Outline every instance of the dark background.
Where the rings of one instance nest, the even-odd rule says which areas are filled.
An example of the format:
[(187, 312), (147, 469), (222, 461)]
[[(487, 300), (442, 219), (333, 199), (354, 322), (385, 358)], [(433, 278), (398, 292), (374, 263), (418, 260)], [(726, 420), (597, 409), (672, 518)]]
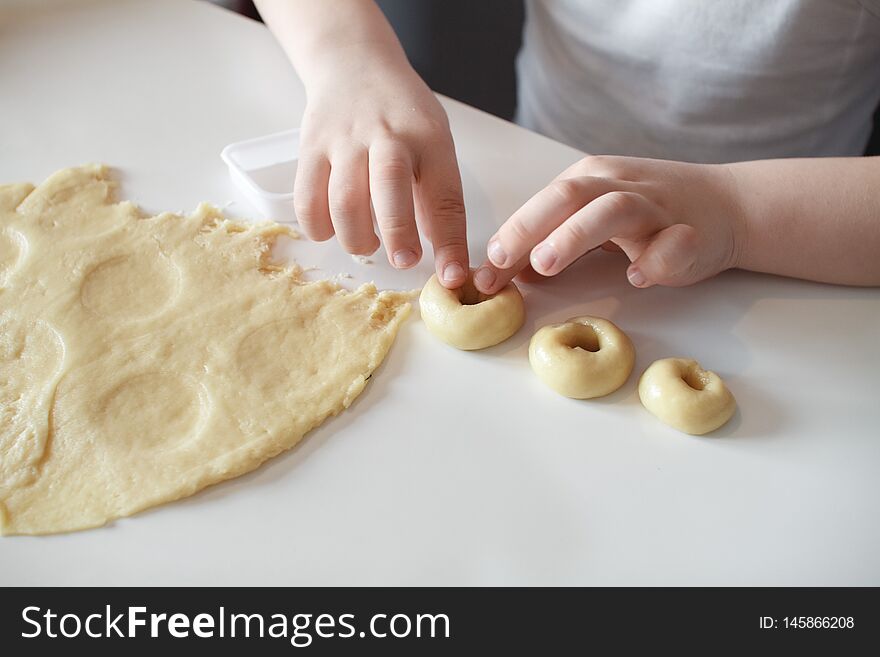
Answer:
[[(879, 604), (875, 588), (627, 588), (527, 587), (427, 588), (423, 587), (285, 588), (222, 587), (214, 588), (31, 588), (6, 589), (0, 599), (0, 644), (8, 656), (88, 653), (92, 657), (147, 654), (160, 656), (225, 655), (352, 655), (417, 656), (472, 654), (530, 655), (587, 653), (595, 646), (611, 646), (611, 654), (655, 654), (665, 645), (671, 654), (700, 655), (719, 653), (741, 655), (853, 655), (867, 653), (865, 646), (877, 645)], [(220, 606), (230, 613), (286, 614), (310, 613), (313, 637), (317, 614), (355, 613), (355, 626), (366, 631), (373, 613), (447, 614), (450, 620), (450, 638), (315, 638), (310, 646), (297, 651), (287, 640), (276, 638), (196, 638), (172, 639), (163, 628), (158, 638), (149, 638), (143, 626), (136, 638), (48, 638), (44, 632), (34, 639), (20, 636), (36, 629), (22, 620), (22, 610), (29, 605), (61, 615), (75, 613), (82, 619), (93, 613), (105, 613), (108, 604), (114, 617), (131, 606), (145, 606), (146, 613), (187, 614), (209, 613), (218, 618)], [(852, 629), (784, 629), (784, 617), (853, 617)], [(760, 629), (759, 620), (763, 615), (777, 620), (776, 629)], [(55, 634), (60, 621), (54, 618)], [(120, 630), (128, 629), (123, 619)]]
[[(524, 13), (523, 0), (376, 0), (396, 32), (414, 68), (433, 90), (508, 120), (513, 118), (516, 102), (515, 57), (520, 47)], [(251, 0), (213, 0), (219, 4), (259, 20)], [(874, 115), (874, 130), (866, 150), (866, 155), (880, 155), (880, 107)]]

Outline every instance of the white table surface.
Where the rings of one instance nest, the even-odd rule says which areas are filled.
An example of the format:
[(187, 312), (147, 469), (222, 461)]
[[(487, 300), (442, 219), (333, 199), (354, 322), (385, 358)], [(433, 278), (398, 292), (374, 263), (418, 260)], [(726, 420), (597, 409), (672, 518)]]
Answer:
[[(595, 253), (549, 284), (524, 287), (528, 313), (525, 327), (508, 342), (480, 353), (457, 352), (432, 338), (416, 316), (406, 324), (384, 365), (352, 408), (313, 432), (300, 446), (243, 477), (101, 529), (67, 535), (0, 538), (0, 584), (619, 584), (880, 585), (880, 291), (829, 286), (738, 272), (689, 288), (636, 290), (627, 285), (621, 257)], [(41, 180), (56, 169), (92, 161), (106, 162), (119, 170), (125, 195), (151, 211), (190, 209), (204, 199), (222, 205), (236, 198), (218, 154), (225, 143), (297, 126), (304, 104), (303, 89), (264, 26), (200, 2), (164, 0), (85, 3), (46, 9), (0, 9), (0, 181)], [(472, 257), (477, 259), (494, 228), (552, 176), (579, 156), (579, 152), (445, 99), (459, 151), (468, 207)], [(571, 401), (554, 394), (531, 375), (526, 343), (536, 327), (585, 312), (609, 317), (630, 333), (638, 351), (635, 374), (620, 391), (600, 401)], [(689, 437), (663, 426), (640, 406), (635, 378), (652, 360), (677, 355), (692, 356), (727, 379), (741, 406), (733, 421), (711, 437)], [(379, 252), (371, 265), (356, 264), (335, 245), (300, 242), (291, 248), (298, 261), (395, 288), (419, 287), (432, 270), (427, 260), (414, 272), (394, 273)], [(241, 201), (230, 212), (248, 214)]]

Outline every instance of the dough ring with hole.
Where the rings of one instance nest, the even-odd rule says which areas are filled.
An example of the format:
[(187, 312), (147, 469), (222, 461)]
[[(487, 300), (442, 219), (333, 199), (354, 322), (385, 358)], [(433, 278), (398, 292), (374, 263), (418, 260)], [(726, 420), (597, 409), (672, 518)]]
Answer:
[(512, 282), (494, 295), (487, 295), (478, 291), (473, 284), (472, 271), (465, 284), (456, 290), (450, 290), (442, 286), (435, 274), (425, 284), (420, 296), (421, 316), (428, 329), (441, 340), (459, 349), (466, 350), (477, 350), (496, 345), (512, 336), (523, 324), (525, 316), (523, 299), (517, 287)]
[(603, 396), (615, 391), (627, 380), (633, 368), (635, 357), (635, 350), (629, 337), (614, 324), (606, 319), (589, 316), (581, 316), (556, 324), (543, 327), (534, 334), (529, 347), (529, 358), (532, 369), (542, 382), (561, 395), (577, 399), (585, 399)]
[(700, 435), (710, 432), (724, 425), (732, 416), (736, 408), (735, 399), (720, 377), (713, 372), (702, 369), (699, 363), (692, 359), (669, 358), (656, 361), (649, 366), (639, 381), (639, 396), (644, 407), (666, 424), (686, 433)]

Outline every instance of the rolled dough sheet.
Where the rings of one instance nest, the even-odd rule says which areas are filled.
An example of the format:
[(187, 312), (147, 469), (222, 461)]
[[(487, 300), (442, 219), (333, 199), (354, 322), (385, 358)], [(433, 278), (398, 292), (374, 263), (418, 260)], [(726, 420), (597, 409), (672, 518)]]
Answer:
[(129, 202), (113, 203), (114, 184), (100, 165), (61, 170), (36, 188), (25, 184), (0, 186), (0, 531), (5, 534), (37, 534), (84, 529), (195, 493), (204, 487), (244, 473), (299, 442), (305, 433), (352, 404), (384, 357), (410, 307), (407, 293), (380, 292), (370, 283), (350, 293), (331, 281), (303, 282), (300, 268), (271, 265), (270, 248), (286, 228), (276, 224), (245, 225), (224, 219), (220, 211), (203, 203), (190, 217), (167, 213), (148, 218)]

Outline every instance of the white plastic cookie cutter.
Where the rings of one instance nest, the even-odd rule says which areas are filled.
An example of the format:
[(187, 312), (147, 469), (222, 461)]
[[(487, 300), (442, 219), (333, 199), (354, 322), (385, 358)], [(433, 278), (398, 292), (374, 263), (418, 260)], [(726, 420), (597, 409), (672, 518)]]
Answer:
[(280, 222), (296, 222), (293, 200), (294, 181), (297, 168), (300, 137), (300, 129), (293, 129), (227, 145), (221, 152), (221, 159), (227, 164), (232, 181), (245, 197), (264, 218)]

